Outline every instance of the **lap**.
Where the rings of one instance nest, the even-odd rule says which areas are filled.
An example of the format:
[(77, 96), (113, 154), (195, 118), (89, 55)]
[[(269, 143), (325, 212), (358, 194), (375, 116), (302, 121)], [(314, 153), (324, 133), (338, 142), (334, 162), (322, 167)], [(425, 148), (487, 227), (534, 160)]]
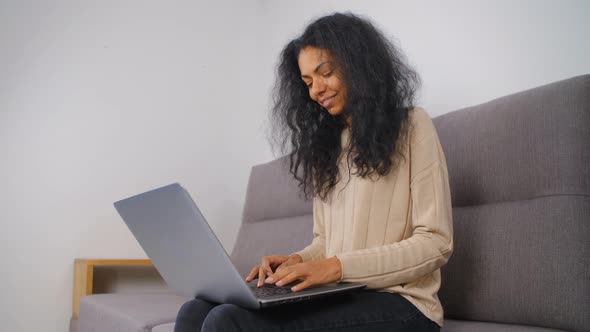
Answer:
[[(377, 331), (381, 330), (394, 331), (436, 331), (437, 326), (429, 320), (412, 304), (398, 294), (379, 292), (368, 290), (361, 290), (308, 301), (294, 303), (258, 310), (245, 309), (231, 304), (216, 305), (209, 302), (197, 299), (188, 302), (179, 313), (177, 323), (185, 324), (188, 319), (194, 321), (195, 327), (190, 331), (199, 331), (200, 327), (195, 326), (202, 323), (202, 331), (247, 331), (251, 330), (264, 331)], [(178, 332), (190, 330), (174, 329)]]

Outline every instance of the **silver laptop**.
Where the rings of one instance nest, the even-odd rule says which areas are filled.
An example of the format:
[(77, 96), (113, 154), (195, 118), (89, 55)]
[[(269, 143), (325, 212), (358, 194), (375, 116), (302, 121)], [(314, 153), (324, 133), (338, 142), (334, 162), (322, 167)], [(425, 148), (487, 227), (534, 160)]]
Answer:
[(113, 203), (116, 209), (170, 288), (177, 293), (189, 297), (197, 297), (217, 303), (231, 303), (247, 308), (256, 309), (291, 302), (305, 300), (334, 293), (363, 288), (363, 284), (342, 282), (313, 287), (297, 292), (291, 292), (290, 288), (293, 284), (280, 287), (268, 284), (260, 288), (256, 287), (256, 280), (246, 284), (196, 205), (186, 190), (176, 183)]

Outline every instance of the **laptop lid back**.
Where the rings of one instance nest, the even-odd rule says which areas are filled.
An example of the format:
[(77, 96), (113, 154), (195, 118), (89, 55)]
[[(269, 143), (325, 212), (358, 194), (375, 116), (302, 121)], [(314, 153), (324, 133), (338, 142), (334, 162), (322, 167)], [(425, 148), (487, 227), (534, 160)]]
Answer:
[(189, 194), (179, 184), (175, 183), (113, 203), (116, 209), (170, 288), (177, 293), (189, 297), (199, 297), (220, 303), (234, 303), (247, 308), (259, 308), (259, 303), (233, 265), (229, 257)]

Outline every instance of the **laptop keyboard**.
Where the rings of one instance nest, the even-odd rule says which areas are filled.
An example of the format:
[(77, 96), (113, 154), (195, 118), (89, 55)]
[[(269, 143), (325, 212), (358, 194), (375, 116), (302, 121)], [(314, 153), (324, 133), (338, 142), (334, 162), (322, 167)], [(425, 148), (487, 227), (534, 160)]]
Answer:
[(293, 285), (280, 287), (272, 284), (264, 284), (263, 287), (259, 288), (255, 285), (251, 285), (250, 287), (253, 291), (255, 293), (256, 297), (268, 297), (276, 295), (282, 295), (292, 293), (291, 289), (289, 288)]

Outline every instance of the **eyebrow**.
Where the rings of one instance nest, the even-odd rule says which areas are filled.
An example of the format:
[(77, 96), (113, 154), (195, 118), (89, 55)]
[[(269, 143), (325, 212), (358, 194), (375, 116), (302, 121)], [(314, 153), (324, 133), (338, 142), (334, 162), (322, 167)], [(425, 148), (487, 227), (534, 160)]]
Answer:
[[(317, 72), (321, 69), (321, 67), (327, 64), (332, 64), (332, 62), (331, 61), (327, 61), (325, 62), (324, 62), (320, 64), (315, 68), (314, 72), (318, 73)], [(312, 78), (308, 75), (301, 75), (302, 78)]]

